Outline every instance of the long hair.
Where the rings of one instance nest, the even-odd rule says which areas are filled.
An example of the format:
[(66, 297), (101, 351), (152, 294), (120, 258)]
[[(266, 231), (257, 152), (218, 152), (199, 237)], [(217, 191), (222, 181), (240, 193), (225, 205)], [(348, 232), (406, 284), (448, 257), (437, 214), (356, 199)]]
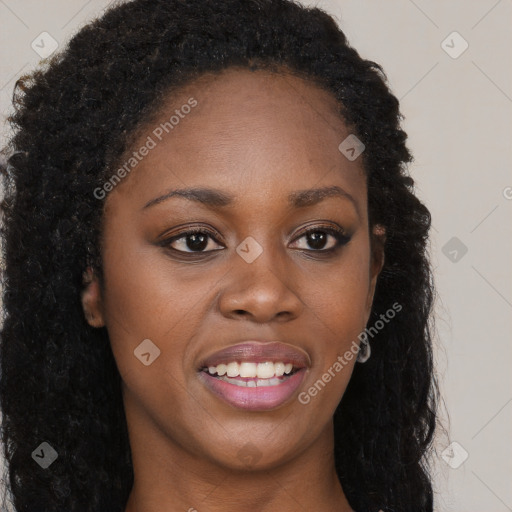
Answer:
[[(413, 158), (407, 147), (398, 100), (388, 88), (386, 75), (377, 63), (361, 58), (331, 17), (318, 8), (307, 8), (289, 0), (135, 0), (112, 7), (102, 17), (81, 29), (64, 49), (30, 75), (17, 80), (13, 100), (15, 110), (9, 121), (13, 129), (3, 183), (4, 321), (0, 340), (2, 433), (11, 499), (18, 512), (122, 512), (133, 484), (133, 468), (122, 399), (120, 377), (105, 328), (93, 329), (85, 320), (80, 299), (83, 271), (90, 264), (101, 277), (101, 222), (104, 203), (93, 193), (112, 173), (139, 127), (157, 112), (163, 98), (205, 72), (217, 73), (234, 66), (252, 69), (288, 70), (321, 86), (339, 100), (341, 118), (364, 145), (363, 162), (368, 188), (369, 225), (386, 227), (385, 262), (378, 281), (368, 326), (373, 325), (397, 302), (403, 309), (371, 338), (372, 355), (366, 364), (358, 364), (334, 416), (336, 471), (350, 505), (359, 512), (431, 512), (434, 500), (427, 459), (435, 430), (438, 395), (432, 356), (432, 310), (434, 289), (428, 255), (429, 211), (414, 194), (414, 183), (406, 168)], [(48, 470), (35, 463), (34, 452), (45, 441), (59, 454), (55, 463)]]

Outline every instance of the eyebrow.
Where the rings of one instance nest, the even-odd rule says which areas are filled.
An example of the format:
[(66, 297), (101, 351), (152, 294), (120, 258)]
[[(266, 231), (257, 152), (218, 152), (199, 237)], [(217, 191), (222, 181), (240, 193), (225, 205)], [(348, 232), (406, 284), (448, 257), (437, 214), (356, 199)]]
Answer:
[[(182, 197), (192, 201), (195, 201), (212, 208), (221, 208), (234, 205), (235, 197), (219, 190), (208, 188), (196, 187), (173, 190), (161, 196), (155, 198), (146, 203), (142, 209), (145, 209), (163, 202), (174, 197)], [(288, 195), (288, 202), (291, 207), (298, 208), (302, 208), (312, 206), (329, 197), (339, 197), (348, 200), (352, 202), (359, 215), (359, 209), (356, 200), (347, 192), (337, 185), (324, 187), (294, 191)]]

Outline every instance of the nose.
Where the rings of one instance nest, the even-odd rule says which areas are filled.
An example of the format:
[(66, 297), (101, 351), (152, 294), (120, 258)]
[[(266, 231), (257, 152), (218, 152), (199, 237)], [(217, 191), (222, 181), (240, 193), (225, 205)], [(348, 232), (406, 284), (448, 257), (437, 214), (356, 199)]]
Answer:
[(305, 306), (295, 291), (297, 283), (297, 275), (294, 276), (289, 263), (274, 255), (269, 251), (264, 251), (253, 263), (248, 263), (236, 254), (234, 258), (234, 264), (223, 281), (225, 285), (218, 298), (220, 311), (225, 317), (233, 319), (245, 319), (258, 323), (280, 322), (289, 321), (299, 316)]

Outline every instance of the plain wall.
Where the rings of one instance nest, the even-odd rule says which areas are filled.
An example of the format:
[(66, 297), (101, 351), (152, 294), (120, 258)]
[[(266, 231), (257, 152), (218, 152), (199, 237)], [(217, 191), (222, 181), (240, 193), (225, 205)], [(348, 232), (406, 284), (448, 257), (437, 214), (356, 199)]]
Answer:
[[(351, 43), (361, 55), (382, 65), (405, 116), (403, 127), (409, 136), (408, 145), (415, 158), (409, 169), (417, 185), (417, 193), (430, 209), (433, 220), (431, 254), (438, 292), (436, 354), (439, 378), (450, 420), (444, 412), (442, 419), (450, 438), (439, 434), (435, 457), (437, 501), (436, 508), (439, 512), (512, 512), (512, 453), (511, 440), (512, 426), (511, 345), (512, 323), (512, 239), (511, 235), (512, 187), (511, 163), (512, 59), (512, 2), (505, 0), (466, 1), (420, 0), (366, 0), (328, 1), (302, 3), (323, 8), (335, 17)], [(2, 119), (0, 146), (4, 146), (9, 131), (5, 123), (16, 77), (33, 69), (41, 58), (30, 46), (46, 31), (62, 46), (79, 27), (101, 13), (110, 2), (103, 0), (1, 0), (0, 5), (0, 112)], [(460, 466), (461, 451), (458, 447), (451, 458), (445, 448), (455, 440), (469, 456)]]

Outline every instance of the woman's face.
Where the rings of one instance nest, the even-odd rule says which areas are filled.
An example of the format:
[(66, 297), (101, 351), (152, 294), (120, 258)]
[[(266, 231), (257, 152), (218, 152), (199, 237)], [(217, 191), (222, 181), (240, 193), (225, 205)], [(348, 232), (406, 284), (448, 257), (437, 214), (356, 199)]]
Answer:
[[(332, 417), (351, 376), (356, 357), (348, 357), (369, 316), (376, 278), (383, 262), (371, 257), (367, 210), (367, 192), (361, 157), (350, 161), (337, 147), (350, 134), (339, 116), (334, 98), (327, 92), (294, 76), (231, 69), (213, 78), (205, 76), (172, 96), (162, 108), (158, 119), (146, 129), (125, 159), (130, 173), (107, 195), (104, 222), (104, 292), (93, 284), (88, 293), (100, 324), (105, 323), (122, 380), (129, 432), (143, 432), (149, 446), (156, 438), (184, 454), (230, 468), (275, 466), (291, 459), (331, 433)], [(211, 365), (213, 376), (202, 369)], [(215, 355), (232, 347), (234, 352)], [(200, 232), (186, 234), (192, 228)]]

